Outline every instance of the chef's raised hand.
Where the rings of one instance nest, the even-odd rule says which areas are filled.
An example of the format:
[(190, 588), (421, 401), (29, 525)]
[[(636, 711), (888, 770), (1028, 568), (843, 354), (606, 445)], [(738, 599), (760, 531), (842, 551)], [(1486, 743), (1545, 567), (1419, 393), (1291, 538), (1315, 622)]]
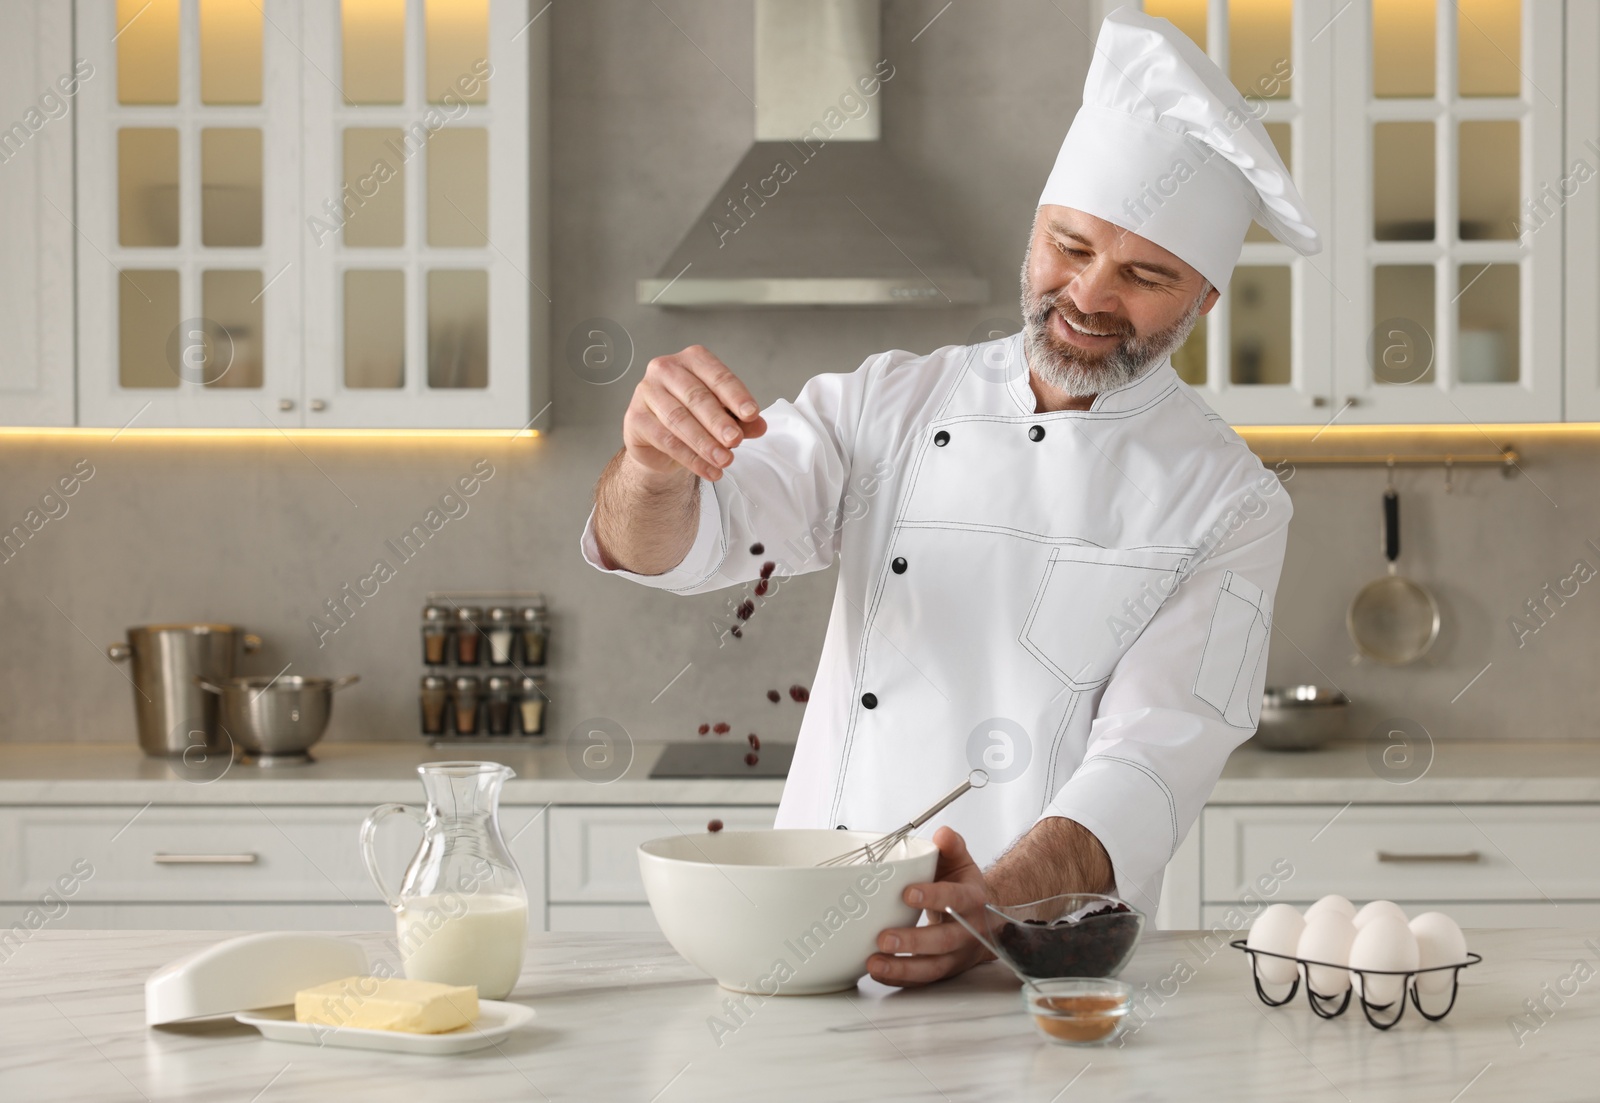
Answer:
[(694, 345), (678, 353), (652, 359), (634, 392), (624, 419), (623, 436), (627, 456), (652, 473), (664, 475), (685, 469), (714, 482), (733, 459), (732, 452), (743, 440), (763, 435), (767, 427), (749, 390), (722, 361), (701, 345)]
[(932, 838), (940, 853), (934, 882), (909, 885), (902, 894), (907, 904), (926, 910), (929, 924), (919, 927), (885, 929), (878, 936), (879, 951), (867, 959), (868, 974), (882, 983), (902, 987), (927, 984), (952, 976), (993, 957), (959, 925), (943, 913), (949, 906), (982, 930), (982, 913), (988, 897), (984, 875), (970, 855), (960, 834), (947, 827), (941, 827)]

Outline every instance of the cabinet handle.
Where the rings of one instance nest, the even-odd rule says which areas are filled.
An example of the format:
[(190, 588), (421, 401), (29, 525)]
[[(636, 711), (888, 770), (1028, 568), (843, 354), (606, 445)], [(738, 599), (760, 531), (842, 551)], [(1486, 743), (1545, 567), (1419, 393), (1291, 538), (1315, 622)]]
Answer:
[(325, 410), (327, 405), (325, 400), (319, 398), (315, 398), (309, 401), (309, 409), (314, 412), (321, 412)]
[(295, 403), (293, 399), (287, 398), (280, 398), (278, 402), (278, 407), (281, 412), (289, 412), (294, 409)]
[(255, 864), (258, 860), (258, 855), (254, 853), (220, 854), (193, 854), (156, 852), (153, 860), (157, 864), (182, 865), (238, 865)]
[(1378, 850), (1376, 856), (1379, 863), (1476, 863), (1481, 861), (1481, 854), (1478, 850), (1450, 853), (1400, 853)]

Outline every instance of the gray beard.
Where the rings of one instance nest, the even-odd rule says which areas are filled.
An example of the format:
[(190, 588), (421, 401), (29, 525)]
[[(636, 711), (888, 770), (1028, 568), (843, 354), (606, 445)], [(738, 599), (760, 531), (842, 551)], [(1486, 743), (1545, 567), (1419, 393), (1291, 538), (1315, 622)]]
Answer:
[[(1022, 282), (1022, 307), (1024, 348), (1028, 364), (1043, 382), (1072, 398), (1085, 398), (1115, 390), (1136, 380), (1167, 357), (1184, 343), (1197, 323), (1200, 308), (1212, 285), (1206, 282), (1183, 316), (1170, 326), (1140, 338), (1125, 321), (1106, 315), (1083, 315), (1064, 296), (1032, 295), (1028, 286), (1025, 261)], [(1102, 353), (1093, 353), (1056, 339), (1049, 330), (1050, 313), (1059, 309), (1067, 319), (1095, 332), (1122, 331), (1124, 337), (1116, 346)]]

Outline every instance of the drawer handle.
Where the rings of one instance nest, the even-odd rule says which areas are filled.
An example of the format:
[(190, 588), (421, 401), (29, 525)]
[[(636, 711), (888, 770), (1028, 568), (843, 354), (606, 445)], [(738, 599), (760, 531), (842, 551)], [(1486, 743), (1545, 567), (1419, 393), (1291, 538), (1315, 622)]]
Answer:
[(1448, 853), (1398, 853), (1380, 850), (1376, 852), (1379, 863), (1476, 863), (1481, 861), (1481, 854), (1478, 850)]
[(258, 860), (258, 855), (254, 853), (220, 854), (197, 854), (156, 852), (153, 860), (157, 864), (182, 865), (240, 865), (255, 864)]

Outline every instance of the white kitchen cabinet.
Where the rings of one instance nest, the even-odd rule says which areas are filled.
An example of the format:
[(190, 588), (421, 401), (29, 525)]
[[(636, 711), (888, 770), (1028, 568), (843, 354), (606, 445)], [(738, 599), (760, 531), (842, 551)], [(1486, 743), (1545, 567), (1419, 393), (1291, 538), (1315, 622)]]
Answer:
[(67, 5), (41, 2), (0, 4), (0, 212), (0, 335), (0, 425), (61, 426), (74, 424), (74, 329), (72, 191), (72, 113), (85, 82), (109, 80), (104, 72), (74, 69), (71, 10)]
[[(375, 901), (380, 898), (365, 870), (357, 844), (357, 831), (367, 809), (282, 807), (219, 808), (98, 806), (0, 808), (0, 898), (12, 901), (40, 900), (61, 877), (86, 862), (88, 871), (71, 902), (254, 901)], [(386, 866), (401, 870), (417, 842), (397, 829), (379, 837)]]
[(643, 904), (646, 900), (636, 849), (645, 841), (667, 835), (703, 832), (712, 819), (720, 819), (727, 830), (766, 830), (773, 827), (777, 809), (772, 806), (569, 806), (553, 808), (550, 813), (550, 901), (552, 906), (562, 904)]
[(76, 154), (78, 425), (103, 427), (521, 429), (547, 404), (546, 111), (549, 20), (534, 20), (527, 0), (451, 6), (408, 0), (399, 7), (279, 0), (246, 5), (159, 0), (141, 5), (77, 0), (76, 51), (99, 74), (79, 94)]
[[(229, 929), (384, 929), (393, 921), (363, 865), (357, 839), (367, 806), (317, 805), (181, 806), (153, 805), (23, 805), (0, 807), (0, 933), (23, 924), (30, 912), (45, 916), (45, 928), (178, 927)], [(777, 814), (774, 805), (651, 805), (601, 806), (500, 806), (500, 826), (528, 890), (530, 922), (535, 929), (656, 932), (639, 873), (637, 847), (652, 837), (705, 830), (711, 820), (720, 819), (728, 830), (770, 830)], [(396, 887), (421, 838), (419, 827), (401, 816), (384, 821), (377, 838), (387, 884)], [(64, 876), (77, 883), (64, 895), (56, 883)]]
[[(1353, 404), (1340, 423), (1552, 422), (1562, 420), (1562, 228), (1559, 212), (1533, 229), (1523, 202), (1562, 175), (1564, 68), (1562, 0), (1524, 0), (1503, 4), (1462, 13), (1452, 0), (1439, 0), (1429, 29), (1391, 13), (1378, 35), (1389, 37), (1392, 61), (1374, 53), (1374, 5), (1357, 2), (1332, 27), (1337, 70), (1354, 78), (1336, 82), (1334, 143), (1337, 154), (1332, 267), (1335, 398)], [(1422, 79), (1430, 48), (1434, 80)]]
[[(1216, 927), (1241, 903), (1284, 902), (1303, 907), (1332, 892), (1359, 901), (1388, 898), (1412, 913), (1436, 909), (1448, 912), (1464, 925), (1580, 927), (1600, 920), (1600, 865), (1572, 860), (1574, 854), (1592, 854), (1600, 843), (1600, 808), (1592, 804), (1265, 804), (1208, 806), (1168, 871), (1160, 918), (1162, 928)], [(1273, 892), (1262, 893), (1262, 877), (1276, 884)]]
[[(393, 919), (366, 871), (358, 844), (360, 823), (371, 809), (364, 806), (251, 806), (242, 807), (152, 805), (0, 806), (0, 937), (36, 911), (49, 926), (146, 926), (326, 929), (384, 929)], [(545, 912), (545, 808), (504, 805), (500, 819), (502, 831), (522, 875), (536, 926)], [(421, 839), (420, 828), (404, 818), (390, 818), (378, 832), (378, 855), (389, 886), (396, 888)]]
[[(1324, 422), (1331, 414), (1334, 388), (1331, 351), (1334, 301), (1330, 289), (1330, 234), (1320, 255), (1304, 258), (1254, 224), (1246, 239), (1230, 285), (1172, 360), (1180, 376), (1198, 389), (1212, 407), (1234, 424), (1292, 424)], [(1331, 136), (1337, 66), (1331, 35), (1318, 33), (1337, 6), (1330, 0), (1294, 0), (1290, 19), (1279, 21), (1283, 6), (1234, 7), (1177, 0), (1145, 0), (1145, 10), (1170, 20), (1201, 44), (1231, 78), (1265, 128), (1294, 177), (1315, 225), (1327, 232), (1333, 221), (1334, 191), (1345, 183)]]
[(1594, 61), (1600, 54), (1600, 4), (1575, 3), (1568, 6), (1566, 33), (1566, 107), (1565, 148), (1561, 161), (1562, 171), (1556, 179), (1538, 182), (1540, 204), (1555, 224), (1542, 227), (1541, 233), (1560, 233), (1566, 242), (1565, 295), (1565, 345), (1566, 419), (1574, 421), (1600, 421), (1600, 68)]
[(1600, 864), (1572, 861), (1572, 855), (1600, 851), (1600, 808), (1588, 805), (1444, 805), (1353, 805), (1341, 811), (1338, 805), (1208, 807), (1203, 814), (1203, 891), (1206, 902), (1235, 901), (1254, 889), (1255, 880), (1287, 862), (1293, 871), (1281, 882), (1281, 898), (1313, 901), (1329, 893), (1402, 901), (1451, 900), (1600, 900)]
[[(1588, 313), (1578, 324), (1594, 327), (1596, 229), (1575, 258), (1569, 242), (1564, 278), (1562, 211), (1544, 198), (1582, 148), (1562, 153), (1564, 125), (1571, 145), (1600, 132), (1595, 125), (1593, 4), (1569, 5), (1581, 35), (1563, 47), (1564, 0), (1515, 0), (1462, 17), (1452, 1), (1376, 7), (1370, 0), (1296, 0), (1291, 8), (1194, 4), (1182, 0), (1145, 0), (1145, 10), (1171, 19), (1205, 46), (1255, 108), (1288, 163), (1324, 239), (1323, 253), (1303, 259), (1253, 226), (1230, 286), (1173, 364), (1230, 423), (1247, 424), (1555, 422), (1563, 419), (1562, 291)], [(1593, 332), (1574, 361), (1570, 335), (1567, 366), (1584, 392), (1600, 395)], [(1571, 419), (1600, 417), (1598, 400), (1570, 414)], [(1536, 199), (1549, 213), (1532, 220), (1525, 204)], [(1589, 120), (1573, 129), (1568, 104)], [(1593, 194), (1577, 196), (1592, 216)]]

